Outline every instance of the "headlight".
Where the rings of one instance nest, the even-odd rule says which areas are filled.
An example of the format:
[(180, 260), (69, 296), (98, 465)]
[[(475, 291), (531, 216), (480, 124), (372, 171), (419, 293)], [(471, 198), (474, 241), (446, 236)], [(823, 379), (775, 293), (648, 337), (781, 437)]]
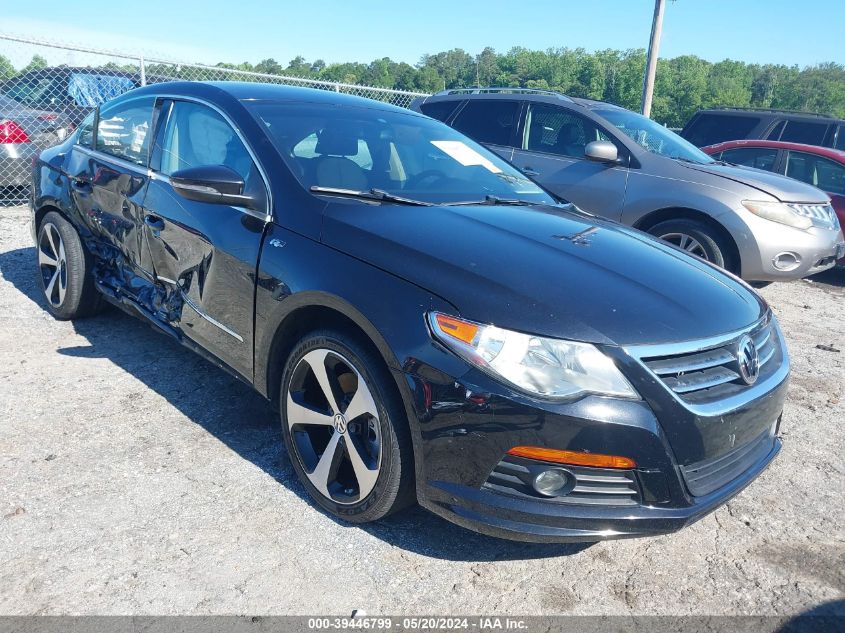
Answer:
[(435, 312), (427, 315), (434, 337), (458, 355), (483, 370), (525, 392), (556, 400), (570, 399), (588, 393), (628, 398), (639, 398), (637, 393), (617, 368), (612, 360), (591, 344), (530, 335), (472, 322)]
[(744, 200), (741, 204), (751, 212), (765, 219), (803, 230), (809, 229), (813, 224), (812, 218), (797, 213), (790, 205), (779, 202), (762, 201)]

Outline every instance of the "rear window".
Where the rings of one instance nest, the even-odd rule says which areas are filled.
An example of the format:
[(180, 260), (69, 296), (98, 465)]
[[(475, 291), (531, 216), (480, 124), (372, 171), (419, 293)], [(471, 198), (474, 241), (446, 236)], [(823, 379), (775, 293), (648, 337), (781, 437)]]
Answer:
[(456, 129), (479, 142), (500, 145), (510, 145), (513, 133), (518, 121), (519, 103), (512, 101), (486, 100), (477, 100), (468, 102), (451, 125)]
[(454, 111), (456, 107), (461, 101), (451, 101), (429, 102), (421, 104), (420, 107), (422, 113), (428, 116), (445, 122)]
[(814, 145), (821, 145), (828, 127), (828, 123), (821, 123), (789, 120), (786, 124), (785, 128), (781, 135), (779, 140), (784, 141)]
[(761, 121), (760, 117), (710, 113), (698, 115), (683, 131), (682, 135), (686, 140), (699, 147), (710, 145), (729, 140), (745, 139)]

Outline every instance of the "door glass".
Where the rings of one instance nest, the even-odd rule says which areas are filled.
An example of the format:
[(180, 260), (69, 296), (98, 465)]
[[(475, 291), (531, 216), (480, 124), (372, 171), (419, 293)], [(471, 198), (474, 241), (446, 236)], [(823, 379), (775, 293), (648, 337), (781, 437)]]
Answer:
[(595, 140), (610, 140), (610, 138), (591, 121), (559, 107), (543, 105), (531, 105), (526, 123), (526, 138), (525, 147), (529, 150), (579, 158), (583, 158), (586, 145)]
[(469, 102), (458, 115), (451, 126), (478, 142), (500, 145), (510, 145), (513, 131), (518, 123), (519, 103), (512, 101), (488, 100), (475, 100)]
[(85, 118), (79, 126), (79, 132), (77, 138), (77, 144), (86, 147), (93, 148), (93, 130), (96, 111), (91, 111)]
[(146, 165), (150, 141), (149, 135), (154, 101), (152, 97), (107, 105), (102, 108), (97, 128), (96, 149), (100, 151), (140, 165)]
[(250, 154), (234, 130), (222, 116), (213, 110), (201, 104), (175, 101), (164, 133), (161, 148), (161, 172), (167, 176), (179, 170), (192, 167), (212, 165), (223, 165), (231, 168), (241, 176), (245, 182), (249, 179), (254, 167)]
[(835, 146), (836, 149), (845, 150), (845, 125), (840, 125), (838, 129), (838, 133)]
[(787, 175), (817, 187), (828, 193), (845, 195), (845, 166), (826, 158), (802, 152), (789, 152), (787, 159)]
[(725, 150), (721, 155), (721, 159), (734, 164), (757, 168), (769, 171), (773, 170), (778, 150), (773, 148), (752, 148), (738, 148)]
[(788, 121), (784, 130), (780, 138), (781, 141), (785, 141), (799, 143), (814, 145), (821, 145), (825, 135), (828, 125), (827, 123), (819, 123), (799, 121)]
[(454, 111), (460, 101), (440, 101), (440, 102), (421, 103), (420, 108), (423, 113), (428, 116), (445, 122)]

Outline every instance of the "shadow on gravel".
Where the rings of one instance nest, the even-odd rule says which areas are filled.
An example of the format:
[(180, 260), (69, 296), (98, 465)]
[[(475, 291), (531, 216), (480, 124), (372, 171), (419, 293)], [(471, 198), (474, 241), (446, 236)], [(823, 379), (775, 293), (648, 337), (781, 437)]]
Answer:
[[(141, 381), (243, 458), (249, 460), (308, 502), (308, 497), (289, 463), (281, 440), (279, 419), (266, 400), (251, 388), (190, 351), (177, 345), (142, 322), (115, 309), (111, 309), (95, 317), (73, 322), (76, 332), (87, 339), (88, 345), (58, 349), (58, 354), (83, 358), (106, 358)], [(571, 555), (586, 549), (591, 544), (536, 544), (511, 542), (477, 534), (454, 525), (417, 507), (372, 524), (358, 526), (336, 521), (342, 527), (352, 530), (362, 530), (394, 546), (434, 558), (463, 561), (515, 560)], [(31, 247), (0, 253), (0, 273), (19, 291), (44, 309), (45, 305), (34, 271), (35, 249)], [(320, 511), (311, 504), (312, 511)]]
[(839, 288), (845, 288), (845, 268), (833, 268), (818, 274), (813, 275), (807, 279), (816, 283), (820, 283)]

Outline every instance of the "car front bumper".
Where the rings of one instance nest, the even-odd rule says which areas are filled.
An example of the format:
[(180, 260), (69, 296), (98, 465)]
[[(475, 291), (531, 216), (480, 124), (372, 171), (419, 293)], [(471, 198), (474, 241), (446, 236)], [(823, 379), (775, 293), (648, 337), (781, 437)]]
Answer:
[[(807, 230), (802, 230), (761, 218), (747, 211), (741, 211), (733, 215), (720, 217), (736, 241), (741, 261), (741, 277), (748, 281), (786, 281), (798, 279), (832, 268), (845, 253), (845, 239), (841, 230), (814, 226)], [(786, 267), (778, 265), (777, 261), (789, 263)]]

